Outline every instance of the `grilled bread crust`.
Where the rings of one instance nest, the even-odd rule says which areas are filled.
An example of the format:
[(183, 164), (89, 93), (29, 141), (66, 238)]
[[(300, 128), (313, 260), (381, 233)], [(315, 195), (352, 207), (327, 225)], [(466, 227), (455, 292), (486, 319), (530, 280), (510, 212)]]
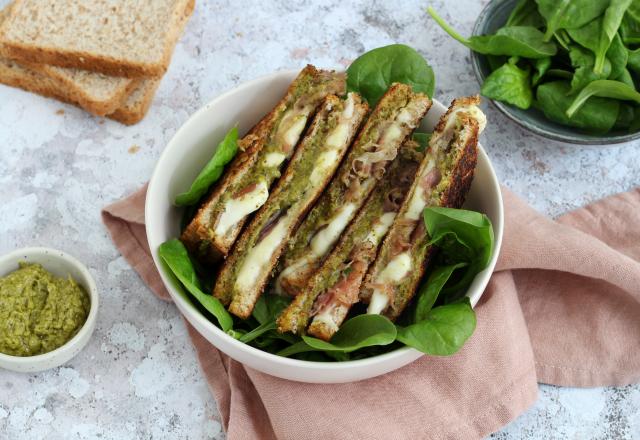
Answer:
[(253, 127), (239, 142), (240, 152), (228, 167), (223, 177), (199, 208), (195, 216), (181, 236), (181, 240), (193, 255), (198, 256), (205, 264), (213, 264), (228, 254), (233, 244), (248, 218), (240, 220), (225, 237), (219, 237), (212, 233), (212, 229), (216, 226), (217, 219), (211, 218), (218, 202), (223, 194), (255, 164), (280, 113), (285, 111), (288, 103), (302, 78), (321, 74), (314, 66), (307, 65), (289, 87), (285, 95), (274, 108)]
[[(441, 196), (438, 205), (442, 207), (460, 208), (463, 204), (472, 182), (477, 161), (477, 143), (479, 130), (478, 121), (464, 113), (461, 117), (463, 124), (469, 126), (468, 135), (464, 140), (449, 179), (449, 184)], [(419, 284), (429, 264), (436, 252), (436, 247), (425, 245), (428, 240), (426, 231), (422, 236), (412, 243), (411, 253), (422, 252), (423, 257), (419, 259), (418, 264), (410, 273), (410, 281), (405, 286), (406, 295), (395, 295), (393, 304), (384, 312), (385, 316), (392, 320), (397, 319), (414, 296)], [(370, 267), (364, 282), (365, 287), (361, 292), (361, 300), (366, 303), (370, 298), (371, 290), (365, 286), (369, 286), (387, 262), (382, 258), (400, 227), (395, 221), (381, 246), (377, 259)], [(478, 96), (455, 99), (447, 111), (440, 119), (434, 130), (434, 134), (444, 130), (447, 122), (447, 118), (455, 108), (461, 105), (477, 105), (481, 101)], [(411, 196), (419, 189), (419, 178), (417, 177), (410, 190), (396, 219), (400, 218), (407, 211)], [(422, 169), (417, 174), (420, 176)], [(422, 165), (426, 165), (426, 160)]]
[[(321, 194), (333, 175), (333, 172), (325, 176), (323, 182), (309, 199), (301, 206), (296, 220), (288, 227), (286, 237), (282, 242), (280, 246), (273, 254), (269, 263), (265, 268), (253, 291), (249, 292), (234, 292), (233, 284), (235, 277), (230, 276), (238, 262), (238, 258), (243, 255), (250, 243), (250, 239), (256, 228), (264, 227), (269, 215), (268, 207), (273, 203), (287, 187), (294, 175), (309, 142), (317, 135), (317, 129), (330, 112), (330, 109), (340, 104), (341, 99), (334, 95), (329, 95), (321, 106), (305, 136), (301, 141), (283, 175), (279, 180), (264, 206), (259, 210), (250, 223), (241, 234), (224, 263), (218, 276), (218, 280), (214, 287), (213, 295), (226, 305), (231, 303), (229, 309), (231, 313), (245, 319), (249, 317), (257, 300), (264, 289), (287, 241), (295, 232), (295, 230)], [(368, 105), (363, 102), (355, 104), (354, 113), (354, 123), (351, 129), (349, 139), (353, 138), (368, 110)], [(337, 162), (345, 155), (351, 142), (348, 141)]]

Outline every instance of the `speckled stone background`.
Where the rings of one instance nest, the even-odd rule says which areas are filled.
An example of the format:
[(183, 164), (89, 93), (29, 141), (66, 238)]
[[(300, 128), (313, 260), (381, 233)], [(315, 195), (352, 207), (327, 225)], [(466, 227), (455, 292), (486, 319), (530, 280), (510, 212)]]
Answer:
[[(200, 0), (145, 121), (131, 128), (88, 115), (75, 108), (0, 85), (0, 254), (22, 246), (49, 246), (70, 252), (88, 265), (100, 288), (101, 304), (97, 329), (87, 348), (65, 366), (39, 374), (17, 374), (0, 370), (0, 439), (124, 439), (223, 438), (217, 408), (202, 378), (177, 309), (155, 299), (115, 249), (100, 221), (100, 207), (131, 193), (147, 180), (166, 143), (190, 114), (224, 90), (277, 69), (300, 68), (308, 62), (323, 67), (342, 68), (363, 51), (394, 42), (404, 42), (418, 49), (435, 69), (437, 81), (436, 98), (448, 103), (455, 96), (477, 93), (479, 87), (473, 76), (467, 50), (440, 31), (426, 15), (424, 1), (216, 1)], [(491, 105), (485, 105), (490, 122), (482, 140), (503, 182), (543, 212), (555, 216), (596, 199), (640, 185), (639, 143), (596, 148), (565, 145), (535, 137), (506, 120)], [(493, 437), (500, 439), (535, 439), (640, 438), (640, 387), (575, 389), (541, 386), (537, 405)], [(485, 1), (438, 1), (432, 5), (463, 34), (469, 32)]]

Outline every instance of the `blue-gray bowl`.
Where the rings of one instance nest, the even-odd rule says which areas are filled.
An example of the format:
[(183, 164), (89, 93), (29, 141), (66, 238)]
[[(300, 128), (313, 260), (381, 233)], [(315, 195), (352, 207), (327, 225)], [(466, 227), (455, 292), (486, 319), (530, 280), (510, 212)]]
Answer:
[[(575, 128), (561, 125), (547, 119), (543, 113), (533, 107), (525, 111), (514, 106), (497, 101), (491, 100), (494, 105), (507, 117), (526, 129), (543, 137), (559, 141), (576, 144), (588, 144), (599, 145), (621, 143), (635, 140), (640, 138), (640, 132), (614, 131), (604, 134), (590, 134)], [(480, 14), (474, 26), (473, 35), (494, 34), (499, 28), (503, 27), (518, 0), (494, 0), (489, 2)], [(475, 75), (481, 85), (491, 72), (487, 58), (472, 51), (471, 58)]]

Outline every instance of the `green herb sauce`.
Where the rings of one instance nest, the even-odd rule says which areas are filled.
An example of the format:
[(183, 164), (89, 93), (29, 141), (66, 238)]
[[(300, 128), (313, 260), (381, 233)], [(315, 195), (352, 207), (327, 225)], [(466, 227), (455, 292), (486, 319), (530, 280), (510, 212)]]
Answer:
[(70, 278), (65, 279), (54, 276), (38, 264), (30, 264), (21, 262), (19, 269), (5, 276), (0, 278), (0, 353), (16, 356), (31, 356), (49, 352), (63, 345), (76, 334), (86, 321), (90, 307), (90, 300), (83, 288)]

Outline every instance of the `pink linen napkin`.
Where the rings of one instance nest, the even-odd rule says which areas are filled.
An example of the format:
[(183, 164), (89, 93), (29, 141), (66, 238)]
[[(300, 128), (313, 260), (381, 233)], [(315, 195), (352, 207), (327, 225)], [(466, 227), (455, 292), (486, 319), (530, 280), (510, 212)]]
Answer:
[[(214, 348), (187, 323), (203, 372), (215, 397), (229, 439), (374, 438), (399, 439), (429, 438), (438, 439), (481, 438), (501, 428), (531, 406), (537, 397), (537, 382), (560, 385), (585, 387), (629, 384), (640, 380), (640, 189), (609, 197), (553, 220), (540, 215), (507, 189), (503, 189), (505, 208), (505, 231), (502, 249), (496, 271), (476, 308), (478, 324), (474, 334), (458, 354), (442, 358), (426, 356), (403, 368), (379, 377), (355, 383), (328, 385), (297, 383), (273, 377), (245, 367)], [(144, 230), (144, 211), (145, 187), (129, 197), (105, 208), (101, 215), (118, 249), (158, 297), (170, 300), (153, 263)]]

